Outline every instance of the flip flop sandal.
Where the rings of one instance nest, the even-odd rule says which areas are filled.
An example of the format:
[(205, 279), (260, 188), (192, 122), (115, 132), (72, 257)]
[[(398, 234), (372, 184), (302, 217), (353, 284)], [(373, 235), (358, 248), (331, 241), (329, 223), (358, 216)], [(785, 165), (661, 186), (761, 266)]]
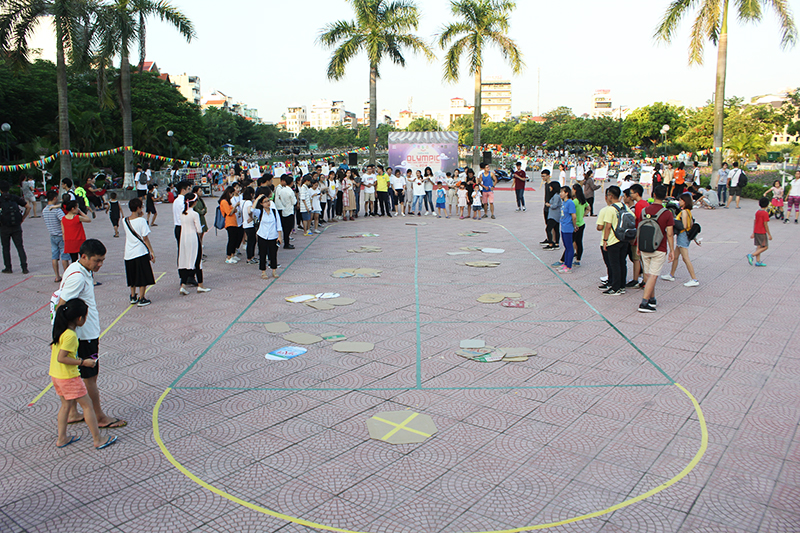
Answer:
[[(117, 418), (116, 417), (113, 421), (108, 424), (104, 425), (99, 425), (98, 427), (102, 429), (114, 429), (121, 428), (127, 426), (127, 422), (123, 421)], [(114, 425), (119, 423), (121, 422), (121, 424), (119, 425)]]
[(70, 425), (85, 422), (85, 420), (86, 419), (82, 418), (81, 419), (69, 422), (68, 421), (68, 425)]
[(98, 451), (112, 445), (117, 441), (118, 437), (114, 436), (115, 437), (109, 437), (107, 441), (105, 443), (95, 447)]
[(59, 448), (63, 448), (75, 442), (79, 441), (81, 437), (76, 436), (72, 436), (68, 442), (63, 445), (58, 445), (55, 447)]

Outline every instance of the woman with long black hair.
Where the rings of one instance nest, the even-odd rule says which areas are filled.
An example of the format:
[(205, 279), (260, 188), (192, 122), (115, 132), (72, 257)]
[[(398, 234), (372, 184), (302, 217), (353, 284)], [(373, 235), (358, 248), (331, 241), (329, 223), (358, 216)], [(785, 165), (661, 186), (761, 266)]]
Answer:
[[(224, 191), (220, 199), (219, 204), (220, 210), (225, 219), (225, 227), (228, 237), (226, 249), (226, 263), (231, 264), (238, 262), (238, 259), (235, 254), (236, 250), (241, 242), (242, 238), (238, 224), (236, 213), (236, 209), (233, 205), (233, 197), (236, 189), (232, 186), (228, 186)], [(189, 193), (196, 198), (198, 196), (193, 193)]]
[(202, 259), (202, 247), (200, 239), (203, 231), (199, 216), (194, 207), (198, 200), (198, 196), (194, 193), (188, 193), (185, 197), (184, 208), (180, 215), (181, 221), (181, 232), (178, 256), (178, 270), (181, 281), (180, 294), (187, 295), (186, 285), (189, 279), (194, 278), (198, 282), (197, 293), (203, 293), (212, 290), (203, 286)]

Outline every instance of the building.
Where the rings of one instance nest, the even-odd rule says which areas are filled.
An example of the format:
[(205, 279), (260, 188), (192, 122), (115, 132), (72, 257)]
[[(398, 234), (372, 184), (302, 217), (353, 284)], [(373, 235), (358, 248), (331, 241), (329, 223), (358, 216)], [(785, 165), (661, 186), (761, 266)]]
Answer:
[(346, 114), (343, 101), (334, 101), (323, 99), (312, 102), (309, 118), (312, 127), (316, 129), (324, 129), (341, 126), (343, 124)]
[(289, 105), (286, 116), (286, 129), (292, 136), (297, 137), (303, 128), (303, 124), (307, 122), (308, 120), (306, 107), (298, 104), (294, 104), (290, 106)]
[(358, 121), (356, 113), (348, 111), (345, 111), (345, 113), (342, 124), (347, 127), (352, 129), (356, 129), (358, 125)]
[(489, 116), (491, 122), (502, 122), (512, 117), (512, 93), (511, 82), (500, 77), (489, 77), (481, 82), (481, 113)]
[[(794, 93), (794, 89), (790, 88), (786, 88), (770, 94), (756, 96), (751, 99), (751, 105), (769, 105), (776, 109), (782, 107), (784, 103), (790, 100), (790, 95)], [(772, 131), (770, 139), (770, 145), (777, 145), (800, 142), (800, 135), (788, 135), (788, 125), (785, 125), (781, 131)]]
[(188, 101), (197, 105), (201, 105), (202, 101), (201, 85), (199, 76), (191, 76), (185, 73), (180, 75), (171, 76), (171, 80), (178, 90), (184, 97)]
[(208, 108), (212, 107), (229, 111), (231, 111), (234, 104), (233, 98), (217, 90), (215, 90), (204, 96), (201, 102), (201, 108), (204, 113)]
[(604, 116), (612, 118), (614, 109), (612, 104), (611, 91), (607, 89), (598, 89), (593, 94), (590, 106), (590, 112), (589, 114), (591, 118), (599, 118)]

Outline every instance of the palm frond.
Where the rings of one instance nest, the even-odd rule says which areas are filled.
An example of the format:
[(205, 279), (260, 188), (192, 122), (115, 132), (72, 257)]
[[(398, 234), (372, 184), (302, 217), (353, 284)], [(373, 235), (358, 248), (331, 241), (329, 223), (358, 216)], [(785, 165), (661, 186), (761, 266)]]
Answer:
[(745, 22), (758, 21), (762, 19), (762, 9), (761, 0), (736, 0), (737, 6), (737, 10), (739, 19)]
[(767, 4), (771, 6), (778, 16), (780, 20), (781, 32), (781, 47), (786, 48), (792, 46), (796, 43), (797, 35), (797, 31), (789, 4), (787, 0), (764, 0)]
[(363, 38), (360, 34), (355, 34), (345, 41), (334, 51), (328, 66), (327, 73), (328, 78), (334, 80), (339, 80), (345, 76), (345, 69), (348, 62), (359, 53), (364, 43)]
[(422, 39), (415, 35), (406, 33), (398, 35), (395, 38), (398, 48), (407, 48), (416, 54), (422, 54), (428, 61), (435, 59), (435, 55), (429, 45)]
[(193, 24), (189, 18), (167, 0), (134, 0), (134, 10), (144, 14), (145, 18), (151, 16), (157, 16), (161, 21), (169, 23), (176, 28), (181, 35), (189, 42), (196, 37), (196, 32)]
[(350, 39), (359, 32), (355, 22), (339, 20), (335, 22), (327, 24), (320, 32), (317, 38), (317, 42), (323, 46), (331, 48), (341, 41)]
[(522, 58), (522, 54), (514, 40), (507, 37), (504, 33), (498, 32), (492, 32), (487, 35), (499, 48), (504, 59), (508, 61), (514, 74), (519, 74), (524, 67), (524, 62)]
[(658, 41), (670, 42), (674, 36), (680, 22), (690, 9), (699, 0), (674, 0), (669, 6), (665, 12), (663, 17), (656, 30), (654, 38)]
[(466, 35), (454, 42), (452, 46), (446, 51), (444, 65), (443, 80), (449, 82), (457, 82), (459, 78), (459, 66), (461, 57), (471, 38), (471, 35)]
[(450, 41), (463, 34), (469, 33), (474, 28), (463, 22), (454, 22), (442, 28), (441, 32), (438, 39), (438, 43), (441, 48), (444, 49)]

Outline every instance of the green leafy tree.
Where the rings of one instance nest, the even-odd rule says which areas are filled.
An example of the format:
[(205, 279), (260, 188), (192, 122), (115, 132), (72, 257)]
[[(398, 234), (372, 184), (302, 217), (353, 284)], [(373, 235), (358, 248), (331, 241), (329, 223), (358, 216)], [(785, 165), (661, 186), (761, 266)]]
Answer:
[[(79, 65), (87, 64), (90, 44), (90, 29), (96, 5), (93, 1), (79, 0), (0, 0), (0, 55), (4, 55), (13, 66), (24, 67), (29, 64), (29, 40), (42, 19), (52, 17), (55, 29), (56, 53), (56, 77), (58, 96), (59, 147), (63, 150), (70, 150), (69, 107), (67, 77), (67, 61)], [(62, 178), (72, 178), (72, 161), (68, 154), (59, 158)]]
[(482, 123), (481, 90), (483, 63), (483, 51), (487, 46), (494, 45), (500, 50), (502, 56), (510, 65), (514, 74), (519, 74), (524, 66), (522, 55), (516, 43), (508, 37), (510, 16), (516, 5), (512, 0), (451, 0), (451, 12), (458, 20), (445, 26), (439, 36), (439, 46), (446, 51), (444, 66), (444, 81), (457, 82), (459, 78), (460, 63), (462, 55), (467, 54), (469, 66), (468, 73), (474, 77), (475, 109), (473, 116), (473, 137), (472, 142), (476, 147), (473, 153), (473, 165), (477, 167), (481, 157), (481, 129)]
[(735, 135), (728, 139), (726, 143), (729, 150), (731, 159), (743, 162), (750, 160), (758, 160), (762, 156), (766, 155), (768, 144), (764, 135), (753, 133), (742, 132)]
[(685, 112), (682, 108), (659, 102), (636, 109), (628, 115), (624, 121), (622, 129), (622, 136), (625, 143), (632, 147), (636, 146), (651, 147), (658, 144), (662, 141), (661, 129), (665, 125), (669, 126), (669, 138), (676, 138), (682, 135), (687, 127), (684, 117)]
[(214, 152), (220, 150), (223, 145), (229, 143), (233, 143), (239, 134), (238, 126), (231, 113), (225, 110), (213, 107), (209, 107), (204, 113), (202, 118), (208, 143)]
[(342, 20), (330, 23), (320, 31), (318, 42), (328, 48), (335, 48), (326, 72), (329, 79), (340, 80), (345, 76), (347, 64), (362, 51), (366, 53), (369, 64), (369, 99), (370, 105), (369, 142), (370, 162), (375, 162), (375, 145), (378, 140), (377, 107), (377, 81), (380, 76), (379, 68), (382, 61), (387, 58), (394, 63), (404, 67), (406, 63), (404, 54), (405, 50), (423, 54), (430, 59), (434, 56), (427, 44), (412, 32), (418, 30), (419, 12), (415, 3), (408, 0), (349, 0), (356, 17), (352, 22)]
[(546, 123), (550, 125), (559, 124), (565, 124), (570, 121), (577, 119), (571, 108), (564, 106), (560, 106), (543, 114), (542, 117), (546, 119)]
[(780, 20), (781, 44), (784, 48), (794, 44), (796, 37), (796, 28), (787, 0), (672, 0), (656, 30), (655, 39), (669, 42), (675, 37), (679, 23), (693, 8), (698, 8), (692, 28), (689, 44), (689, 64), (702, 64), (704, 48), (706, 39), (717, 46), (716, 88), (715, 92), (713, 145), (715, 149), (713, 159), (713, 169), (716, 173), (721, 166), (724, 129), (724, 107), (727, 64), (729, 9), (733, 6), (741, 22), (752, 22), (761, 21), (765, 8), (772, 8)]
[(431, 132), (441, 131), (441, 127), (437, 120), (430, 118), (420, 117), (415, 119), (410, 123), (406, 129), (406, 131), (413, 132)]
[[(0, 115), (2, 121), (12, 125), (12, 134), (19, 139), (26, 140), (37, 138), (48, 138), (52, 141), (58, 141), (58, 107), (56, 69), (54, 63), (38, 60), (22, 71), (13, 68), (7, 60), (0, 60)], [(19, 160), (12, 146), (11, 160)], [(5, 142), (0, 133), (0, 144)], [(26, 161), (33, 161), (25, 156)]]

